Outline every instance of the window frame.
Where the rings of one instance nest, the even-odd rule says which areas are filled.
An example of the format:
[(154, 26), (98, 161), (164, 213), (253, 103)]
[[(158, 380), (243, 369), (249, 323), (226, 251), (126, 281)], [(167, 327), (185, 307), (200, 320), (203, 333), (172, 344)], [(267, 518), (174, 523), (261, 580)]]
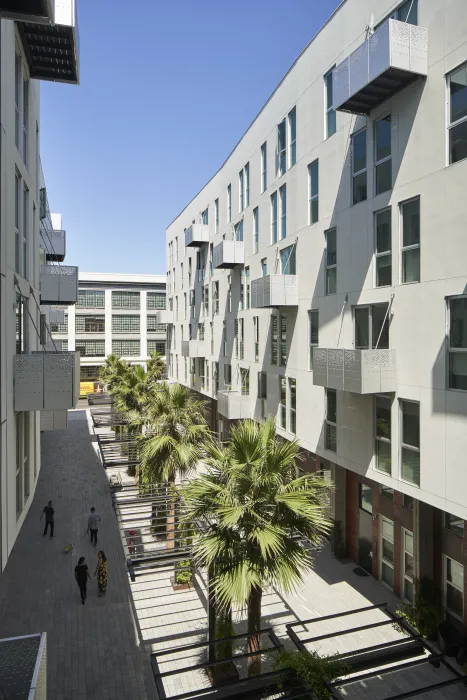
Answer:
[[(352, 153), (351, 164), (352, 186), (352, 190), (351, 197), (353, 206), (368, 200), (368, 156), (367, 139), (368, 139), (366, 126), (351, 134)], [(365, 167), (357, 171), (355, 169), (355, 139), (363, 134), (365, 135), (364, 144), (365, 142)], [(361, 199), (356, 200), (355, 195), (355, 179), (365, 173), (365, 196)]]
[(215, 233), (216, 235), (219, 231), (219, 198), (216, 198), (214, 203), (215, 215)]
[(239, 172), (238, 179), (239, 177), (239, 213), (240, 213), (245, 209), (244, 196), (245, 189), (244, 178), (244, 169), (242, 168)]
[(284, 430), (287, 430), (287, 393), (288, 389), (287, 384), (287, 378), (283, 375), (278, 376), (279, 384), (279, 427)]
[(241, 367), (240, 370), (240, 392), (242, 396), (250, 396), (250, 369)]
[[(380, 529), (379, 546), (381, 554), (379, 558), (379, 576), (381, 584), (393, 592), (395, 581), (394, 577), (395, 571), (395, 542), (394, 521), (380, 514)], [(392, 570), (392, 587), (383, 579), (382, 570), (383, 572), (383, 565), (385, 565)], [(393, 552), (392, 562), (388, 559), (384, 557), (384, 553), (383, 540), (385, 540), (392, 545), (392, 554)], [(383, 522), (391, 523), (392, 529), (392, 541), (383, 535)]]
[[(400, 285), (411, 284), (416, 284), (421, 282), (421, 201), (421, 197), (417, 195), (415, 196), (399, 202), (399, 220), (400, 242)], [(418, 243), (405, 246), (403, 237), (404, 233), (404, 218), (403, 209), (405, 205), (409, 204), (414, 201), (419, 201), (419, 228)], [(405, 281), (403, 280), (404, 270), (404, 253), (413, 250), (419, 249), (419, 280)]]
[[(141, 310), (141, 295), (139, 291), (117, 290), (111, 290), (111, 306), (112, 310)], [(128, 300), (128, 304), (116, 305), (115, 300), (119, 299), (123, 302), (124, 299)], [(136, 302), (137, 299), (137, 305), (130, 304), (132, 300)]]
[[(333, 227), (324, 231), (325, 239), (325, 263), (326, 267), (325, 282), (325, 296), (337, 294), (337, 227)], [(333, 233), (335, 237), (335, 263), (328, 264), (328, 237), (330, 233)], [(336, 269), (335, 276), (335, 290), (330, 292), (329, 288), (330, 270)]]
[[(105, 346), (105, 339), (75, 339), (75, 350), (80, 352), (81, 357), (106, 357)], [(84, 352), (83, 354), (78, 345), (84, 347)], [(95, 351), (91, 352), (91, 348)], [(113, 345), (113, 339), (112, 342)]]
[(279, 189), (279, 207), (280, 211), (279, 216), (279, 226), (280, 240), (286, 239), (287, 235), (287, 187), (285, 182)]
[(403, 404), (413, 404), (418, 406), (419, 434), (419, 443), (421, 442), (420, 419), (420, 402), (408, 399), (399, 398), (399, 410), (400, 416), (399, 439), (400, 443), (399, 447), (400, 469), (400, 480), (415, 487), (420, 488), (420, 483), (416, 484), (415, 482), (410, 481), (403, 476), (403, 459), (402, 455), (404, 448), (419, 454), (419, 482), (421, 482), (421, 448), (420, 443), (418, 448), (403, 441)]
[[(286, 116), (277, 124), (277, 162), (276, 177), (279, 178), (283, 176), (287, 170), (287, 131)], [(283, 136), (284, 144), (281, 143), (281, 128), (283, 125)]]
[[(324, 105), (325, 109), (324, 130), (324, 136), (325, 140), (329, 138), (337, 132), (337, 115), (336, 111), (333, 107), (333, 99), (332, 74), (336, 67), (336, 63), (323, 75), (324, 93)], [(334, 115), (334, 122), (331, 129), (329, 128), (330, 116)], [(329, 76), (331, 80), (331, 90), (329, 90), (328, 80)], [(330, 99), (330, 91), (331, 95), (331, 100), (332, 104), (329, 104)]]
[[(373, 126), (374, 132), (373, 136), (374, 140), (374, 196), (378, 196), (393, 189), (393, 180), (392, 157), (392, 117), (391, 112), (388, 112), (374, 120)], [(390, 130), (390, 154), (378, 160), (377, 157), (377, 150), (378, 146), (377, 141), (377, 127), (378, 123), (387, 120), (389, 116)], [(377, 176), (377, 172), (379, 167), (387, 162), (391, 162), (391, 168), (390, 187), (384, 190), (378, 191), (377, 186), (378, 179)]]
[(297, 160), (296, 146), (297, 144), (297, 110), (295, 105), (289, 112), (287, 118), (287, 132), (288, 169), (292, 168), (296, 164)]
[(288, 377), (289, 403), (289, 432), (295, 435), (297, 431), (296, 429), (297, 407), (297, 387), (296, 378), (292, 377)]
[(447, 298), (447, 326), (446, 330), (447, 346), (446, 371), (446, 385), (448, 390), (451, 391), (466, 392), (467, 388), (463, 389), (458, 387), (453, 387), (451, 384), (451, 357), (457, 355), (467, 354), (467, 343), (465, 347), (453, 347), (451, 344), (451, 336), (452, 312), (451, 305), (453, 301), (457, 301), (465, 299), (467, 304), (467, 295), (462, 294)]
[[(313, 347), (319, 347), (319, 309), (310, 309), (308, 312), (308, 346), (309, 350), (308, 365), (308, 371), (313, 371)], [(317, 342), (312, 342), (312, 319), (316, 314), (317, 321), (316, 325), (317, 337)]]
[(267, 190), (267, 140), (261, 146), (260, 155), (261, 153), (261, 194)]
[(253, 254), (258, 253), (259, 247), (259, 208), (257, 205), (253, 210)]
[(447, 133), (446, 144), (446, 165), (449, 166), (453, 165), (466, 159), (465, 157), (455, 161), (452, 160), (450, 138), (451, 140), (451, 131), (467, 121), (467, 114), (453, 122), (451, 122), (451, 88), (450, 88), (452, 76), (465, 66), (467, 71), (467, 61), (464, 61), (446, 74), (445, 78), (446, 82), (446, 129)]
[(226, 211), (227, 219), (227, 223), (231, 223), (232, 219), (232, 194), (231, 183), (229, 183), (227, 187), (227, 206)]
[(254, 342), (254, 361), (259, 363), (259, 316), (254, 316), (253, 319)]
[[(443, 553), (443, 606), (447, 614), (463, 624), (464, 622), (465, 605), (464, 592), (465, 567), (459, 562)], [(458, 613), (447, 607), (447, 590), (448, 585), (449, 585), (462, 594), (462, 616)], [(463, 586), (460, 588), (452, 582), (448, 582), (448, 560), (455, 563), (457, 565), (462, 567), (463, 577)]]
[[(328, 387), (325, 391), (325, 449), (336, 454), (337, 454), (337, 391)], [(329, 402), (330, 392), (334, 392), (336, 409), (335, 422), (329, 418)], [(329, 446), (332, 444), (332, 440), (331, 436), (334, 432), (334, 448)]]
[[(375, 261), (374, 268), (374, 288), (383, 288), (392, 286), (392, 212), (392, 207), (391, 206), (378, 210), (373, 213), (374, 229), (374, 257)], [(378, 217), (386, 213), (389, 212), (390, 232), (389, 238), (391, 247), (388, 251), (378, 251), (378, 240), (377, 236), (378, 230)], [(386, 285), (378, 285), (377, 282), (378, 275), (377, 268), (377, 260), (386, 258), (390, 258), (391, 266), (390, 264), (391, 272), (391, 282)]]
[(271, 244), (277, 244), (278, 240), (278, 227), (279, 229), (278, 220), (278, 192), (277, 190), (271, 193), (270, 200), (270, 205), (271, 227)]
[[(312, 225), (319, 221), (319, 159), (315, 159), (313, 162), (308, 165), (308, 225)], [(313, 177), (313, 167), (316, 166), (316, 176), (317, 188), (316, 193), (313, 193), (312, 187)], [(313, 206), (316, 201), (317, 208), (316, 218), (313, 217)]]
[[(448, 512), (444, 512), (443, 523), (443, 527), (457, 537), (463, 539), (465, 533), (464, 520), (461, 518), (459, 518), (453, 514)], [(462, 535), (452, 527), (449, 521), (449, 519), (454, 517), (462, 522)]]
[[(112, 339), (112, 352), (122, 357), (140, 357), (141, 351), (141, 341), (136, 339), (132, 340), (121, 339), (115, 339), (117, 340)], [(114, 343), (120, 343), (123, 349), (123, 343), (135, 343), (139, 344), (139, 352), (134, 354), (128, 353), (121, 353), (117, 352), (114, 348)]]
[[(392, 476), (392, 408), (393, 400), (390, 395), (384, 394), (376, 394), (374, 398), (374, 411), (373, 415), (374, 417), (374, 469), (380, 473)], [(378, 435), (377, 414), (377, 403), (378, 399), (390, 402), (389, 403), (389, 416), (390, 420), (389, 431), (389, 438), (382, 435)], [(377, 446), (380, 442), (384, 444), (389, 445), (390, 463), (389, 471), (386, 471), (378, 467), (378, 453)]]

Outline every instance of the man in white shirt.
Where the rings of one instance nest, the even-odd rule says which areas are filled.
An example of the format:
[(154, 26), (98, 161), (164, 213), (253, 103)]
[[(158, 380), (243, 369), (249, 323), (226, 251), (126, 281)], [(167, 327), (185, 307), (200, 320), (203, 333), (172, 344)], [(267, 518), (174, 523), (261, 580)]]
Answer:
[(91, 513), (88, 518), (88, 527), (87, 532), (90, 532), (90, 538), (92, 545), (93, 543), (95, 548), (97, 545), (97, 537), (99, 526), (101, 522), (101, 516), (95, 512), (95, 508), (91, 506)]

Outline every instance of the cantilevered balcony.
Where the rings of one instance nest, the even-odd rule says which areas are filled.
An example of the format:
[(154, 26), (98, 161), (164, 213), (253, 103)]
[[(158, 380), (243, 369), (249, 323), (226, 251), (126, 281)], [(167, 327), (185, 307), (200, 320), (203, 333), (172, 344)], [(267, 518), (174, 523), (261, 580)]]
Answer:
[(16, 355), (14, 359), (14, 411), (51, 411), (72, 409), (76, 407), (80, 393), (80, 352), (34, 352), (33, 353)]
[(174, 314), (173, 310), (165, 309), (155, 311), (156, 321), (157, 324), (166, 324), (170, 325), (173, 324)]
[(392, 19), (388, 19), (339, 65), (333, 71), (333, 105), (334, 109), (352, 113), (369, 115), (371, 111), (421, 76), (427, 76), (428, 60), (427, 32), (425, 28)]
[(243, 241), (223, 241), (213, 249), (213, 267), (220, 269), (227, 269), (235, 267), (237, 265), (244, 265), (244, 245)]
[(181, 352), (182, 356), (190, 358), (194, 358), (205, 357), (205, 340), (188, 340), (182, 342), (182, 347)]
[(11, 637), (0, 640), (1, 697), (5, 699), (9, 698), (35, 700), (44, 700), (52, 696), (47, 691), (47, 636), (46, 632), (24, 636)]
[(363, 350), (328, 348), (313, 348), (313, 384), (328, 388), (362, 394), (368, 394), (384, 392), (392, 392), (396, 390), (397, 375), (396, 370), (396, 351), (387, 349)]
[(228, 390), (218, 391), (217, 397), (218, 403), (217, 409), (220, 415), (230, 420), (236, 420), (240, 419), (251, 418), (251, 405), (250, 401), (251, 397), (248, 395), (244, 395), (237, 391)]
[(275, 274), (268, 275), (252, 281), (251, 292), (251, 304), (252, 308), (263, 308), (289, 306), (293, 307), (298, 305), (298, 279), (297, 275), (284, 275)]
[(207, 224), (193, 224), (185, 230), (185, 247), (196, 247), (209, 242), (209, 228)]
[[(48, 24), (41, 24), (34, 19), (30, 22), (20, 22), (18, 26), (29, 67), (31, 78), (76, 84), (79, 84), (79, 37), (77, 19), (77, 0), (55, 0), (55, 7), (53, 20)], [(19, 0), (19, 5), (33, 4), (31, 0)], [(38, 6), (44, 3), (44, 0), (36, 0), (34, 4)], [(18, 0), (9, 0), (14, 5), (18, 4)], [(4, 0), (0, 0), (1, 5)]]
[(53, 18), (53, 0), (0, 0), (0, 17), (8, 19), (12, 19), (18, 22), (24, 21), (25, 22), (44, 23), (48, 24), (52, 22)]
[(78, 293), (78, 268), (74, 266), (42, 265), (40, 272), (40, 300), (41, 304), (59, 304), (70, 305), (77, 303)]
[(68, 425), (68, 410), (59, 410), (55, 411), (40, 411), (40, 431), (49, 431), (67, 429)]
[(53, 230), (47, 231), (43, 230), (41, 233), (43, 244), (47, 261), (54, 262), (63, 262), (66, 252), (66, 230)]

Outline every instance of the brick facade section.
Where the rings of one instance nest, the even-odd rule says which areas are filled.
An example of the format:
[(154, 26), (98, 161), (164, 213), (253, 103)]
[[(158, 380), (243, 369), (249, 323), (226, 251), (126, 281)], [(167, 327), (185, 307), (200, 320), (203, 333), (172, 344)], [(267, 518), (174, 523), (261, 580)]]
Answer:
[(358, 534), (359, 512), (358, 489), (358, 476), (354, 473), (347, 470), (346, 473), (346, 544), (348, 556), (354, 561), (358, 563)]
[(402, 515), (401, 511), (402, 507), (402, 495), (399, 491), (394, 491), (393, 511), (394, 515), (394, 593), (399, 596), (401, 595), (401, 559), (403, 547), (402, 536), (402, 531), (401, 527), (402, 523)]
[(435, 587), (439, 597), (442, 601), (443, 581), (443, 567), (442, 544), (442, 534), (443, 520), (442, 511), (434, 508), (433, 521), (433, 570)]
[(380, 506), (380, 494), (376, 484), (372, 483), (372, 508), (373, 512), (372, 523), (372, 575), (375, 579), (379, 580), (379, 538), (380, 520), (379, 516)]

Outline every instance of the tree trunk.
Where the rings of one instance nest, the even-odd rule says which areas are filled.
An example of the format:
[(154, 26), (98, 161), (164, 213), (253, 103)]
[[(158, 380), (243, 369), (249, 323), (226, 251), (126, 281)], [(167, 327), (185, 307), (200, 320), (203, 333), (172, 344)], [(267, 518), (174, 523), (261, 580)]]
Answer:
[[(259, 632), (261, 625), (261, 611), (262, 589), (258, 587), (253, 587), (248, 600), (248, 652), (256, 652), (261, 650), (261, 636)], [(259, 653), (258, 655), (248, 657), (248, 676), (251, 677), (259, 674), (261, 670), (261, 657)]]
[[(208, 575), (208, 642), (214, 641), (216, 637), (216, 624), (217, 620), (216, 609), (216, 598), (213, 583), (215, 572), (214, 564), (211, 564), (208, 568), (207, 577)], [(208, 647), (208, 659), (211, 664), (216, 661), (216, 645), (211, 643)]]
[(168, 502), (167, 509), (166, 532), (166, 549), (170, 550), (175, 548), (175, 527), (176, 505), (174, 499), (174, 488), (175, 481), (170, 480), (168, 486)]

